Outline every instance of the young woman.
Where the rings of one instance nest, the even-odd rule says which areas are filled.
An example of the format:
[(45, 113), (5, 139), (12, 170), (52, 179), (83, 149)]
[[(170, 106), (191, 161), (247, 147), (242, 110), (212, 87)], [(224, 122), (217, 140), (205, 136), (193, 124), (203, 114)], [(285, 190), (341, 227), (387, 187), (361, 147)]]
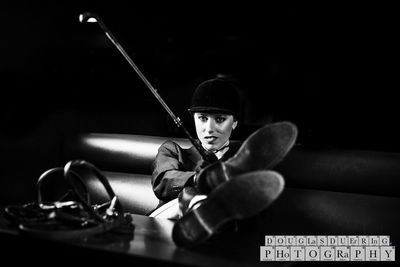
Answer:
[(153, 165), (152, 182), (154, 192), (160, 200), (160, 206), (149, 215), (153, 217), (176, 219), (172, 237), (176, 244), (182, 246), (192, 246), (203, 242), (232, 222), (250, 217), (259, 213), (271, 204), (282, 192), (284, 185), (283, 177), (279, 173), (270, 170), (286, 155), (293, 145), (297, 136), (297, 128), (293, 124), (286, 122), (275, 123), (264, 126), (249, 136), (243, 143), (231, 140), (231, 133), (237, 128), (240, 108), (240, 98), (236, 87), (227, 81), (218, 78), (205, 81), (198, 86), (193, 94), (191, 106), (189, 110), (193, 116), (198, 140), (205, 151), (215, 157), (215, 161), (211, 163), (204, 160), (194, 146), (187, 149), (181, 147), (173, 141), (167, 141), (160, 146)]
[[(192, 115), (194, 120), (198, 140), (206, 151), (213, 154), (221, 161), (225, 161), (234, 155), (240, 147), (241, 143), (230, 140), (232, 132), (237, 127), (240, 110), (240, 98), (236, 87), (232, 84), (222, 79), (212, 79), (203, 82), (197, 87), (192, 97), (192, 102), (189, 111)], [(195, 188), (196, 176), (200, 170), (210, 163), (203, 160), (200, 154), (194, 146), (187, 149), (182, 149), (179, 145), (172, 141), (167, 141), (161, 145), (153, 165), (152, 183), (155, 194), (160, 200), (159, 208), (154, 211), (149, 216), (176, 219), (185, 212), (179, 210), (178, 197), (180, 194), (182, 200), (197, 193)], [(183, 193), (182, 191), (185, 187), (189, 187)], [(181, 207), (186, 204), (181, 201)]]

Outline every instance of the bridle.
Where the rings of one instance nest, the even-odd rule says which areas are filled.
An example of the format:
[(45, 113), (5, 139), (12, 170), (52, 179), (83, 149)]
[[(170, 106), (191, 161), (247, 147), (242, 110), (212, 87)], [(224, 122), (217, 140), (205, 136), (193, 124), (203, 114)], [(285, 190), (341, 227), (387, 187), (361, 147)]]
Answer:
[[(4, 214), (7, 219), (17, 226), (21, 233), (41, 237), (53, 239), (65, 239), (85, 237), (91, 235), (112, 231), (127, 234), (132, 234), (134, 227), (130, 214), (124, 212), (123, 208), (119, 200), (108, 181), (101, 171), (92, 164), (84, 160), (71, 160), (63, 167), (52, 168), (44, 172), (39, 178), (36, 185), (38, 201), (20, 205), (9, 205), (5, 207)], [(83, 177), (78, 170), (87, 169), (102, 183), (109, 197), (109, 201), (101, 204), (92, 205), (90, 194), (88, 190)], [(56, 201), (44, 201), (42, 194), (43, 185), (53, 174), (61, 174), (67, 183), (68, 187), (68, 191)]]

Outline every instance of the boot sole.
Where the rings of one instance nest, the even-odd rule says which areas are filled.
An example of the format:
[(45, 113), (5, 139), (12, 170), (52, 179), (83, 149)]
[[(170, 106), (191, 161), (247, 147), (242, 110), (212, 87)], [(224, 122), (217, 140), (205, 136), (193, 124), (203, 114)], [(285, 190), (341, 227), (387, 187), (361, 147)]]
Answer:
[(298, 135), (297, 127), (292, 123), (284, 121), (266, 125), (256, 131), (247, 138), (233, 157), (225, 162), (217, 162), (205, 168), (199, 173), (198, 182), (199, 191), (205, 195), (221, 184), (227, 181), (232, 177), (248, 172), (271, 169), (279, 163), (288, 153), (294, 145)]
[(234, 169), (237, 168), (241, 173), (258, 170), (264, 170), (271, 169), (283, 159), (292, 148), (296, 140), (298, 132), (296, 126), (290, 122), (283, 121), (285, 122), (279, 122), (267, 125), (254, 132), (246, 139), (237, 152), (232, 158), (226, 161), (227, 165)]
[(174, 241), (178, 246), (189, 247), (202, 243), (219, 231), (225, 224), (233, 220), (239, 220), (254, 216), (268, 207), (282, 193), (284, 186), (284, 180), (278, 172), (261, 170), (240, 175), (215, 188), (198, 208), (191, 210), (175, 223), (172, 233), (172, 237)]

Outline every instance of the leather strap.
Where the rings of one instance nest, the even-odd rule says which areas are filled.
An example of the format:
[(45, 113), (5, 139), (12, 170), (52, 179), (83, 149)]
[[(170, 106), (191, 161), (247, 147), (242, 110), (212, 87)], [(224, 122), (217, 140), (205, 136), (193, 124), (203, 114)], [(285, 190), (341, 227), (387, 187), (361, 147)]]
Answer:
[[(38, 198), (38, 202), (21, 205), (10, 205), (5, 208), (5, 217), (16, 224), (21, 232), (32, 236), (55, 239), (78, 238), (115, 230), (121, 233), (132, 234), (134, 228), (130, 214), (125, 214), (122, 206), (105, 176), (92, 164), (83, 160), (71, 160), (64, 167), (49, 169), (40, 176), (37, 182)], [(42, 185), (48, 177), (57, 172), (62, 172), (64, 178), (67, 182), (69, 186), (69, 191), (59, 201), (49, 202), (43, 201), (42, 192)], [(87, 169), (97, 177), (103, 185), (111, 201), (98, 205), (92, 205), (90, 199), (90, 195), (84, 181), (83, 177), (79, 175), (78, 168), (83, 168)], [(65, 201), (63, 198), (68, 195), (74, 200)]]

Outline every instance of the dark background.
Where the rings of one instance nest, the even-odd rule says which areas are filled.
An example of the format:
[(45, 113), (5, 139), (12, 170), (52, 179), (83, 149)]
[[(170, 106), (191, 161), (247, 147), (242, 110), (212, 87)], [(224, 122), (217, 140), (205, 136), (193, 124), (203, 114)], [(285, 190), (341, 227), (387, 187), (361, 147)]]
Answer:
[(398, 28), (395, 23), (394, 7), (382, 4), (293, 4), (282, 5), (266, 3), (221, 4), (202, 2), (191, 2), (184, 5), (169, 5), (152, 2), (145, 4), (129, 1), (8, 1), (2, 4), (0, 15), (2, 29), (0, 51), (1, 104), (0, 109), (1, 135), (7, 149), (36, 142), (49, 143), (49, 131), (87, 131), (174, 136), (183, 136), (138, 76), (104, 34), (97, 24), (84, 25), (78, 22), (78, 15), (85, 11), (96, 12), (101, 18), (176, 115), (180, 117), (192, 132), (193, 126), (186, 110), (195, 86), (202, 81), (220, 75), (228, 77), (241, 89), (243, 104), (242, 123), (234, 138), (244, 138), (256, 128), (270, 121), (290, 120), (299, 126), (299, 143), (320, 146), (400, 152), (397, 108), (398, 70), (397, 42)]

